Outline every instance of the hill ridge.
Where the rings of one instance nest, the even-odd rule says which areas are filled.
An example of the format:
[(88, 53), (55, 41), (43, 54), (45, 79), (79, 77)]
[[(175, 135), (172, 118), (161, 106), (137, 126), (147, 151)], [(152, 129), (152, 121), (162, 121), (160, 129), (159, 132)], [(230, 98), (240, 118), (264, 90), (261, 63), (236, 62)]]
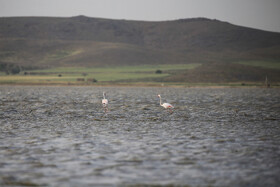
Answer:
[[(24, 66), (33, 65), (44, 67), (81, 65), (84, 66), (93, 66), (105, 64), (110, 65), (160, 64), (175, 64), (216, 62), (225, 63), (238, 60), (279, 60), (280, 56), (279, 52), (280, 46), (280, 33), (271, 32), (235, 25), (214, 19), (202, 18), (192, 18), (162, 21), (144, 21), (122, 20), (115, 20), (104, 18), (94, 18), (81, 15), (72, 17), (10, 17), (0, 18), (0, 62), (20, 64)], [(113, 47), (115, 43), (118, 47)]]

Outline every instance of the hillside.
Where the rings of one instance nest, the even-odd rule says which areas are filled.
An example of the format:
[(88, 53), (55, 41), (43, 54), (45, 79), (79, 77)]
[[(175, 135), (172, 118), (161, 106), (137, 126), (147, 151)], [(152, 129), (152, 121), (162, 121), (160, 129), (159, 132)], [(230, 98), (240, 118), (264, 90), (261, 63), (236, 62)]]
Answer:
[[(154, 64), (178, 64), (199, 63), (203, 64), (224, 63), (222, 64), (240, 61), (275, 61), (280, 62), (280, 33), (268, 32), (234, 25), (225, 22), (203, 18), (186, 19), (170, 21), (154, 22), (100, 19), (102, 18), (91, 18), (83, 16), (66, 18), (36, 17), (20, 17), (0, 18), (0, 63), (11, 64), (17, 64), (26, 69), (35, 68), (41, 68), (65, 66), (81, 66), (85, 67), (104, 66), (108, 66)], [(243, 69), (247, 67), (242, 66)]]

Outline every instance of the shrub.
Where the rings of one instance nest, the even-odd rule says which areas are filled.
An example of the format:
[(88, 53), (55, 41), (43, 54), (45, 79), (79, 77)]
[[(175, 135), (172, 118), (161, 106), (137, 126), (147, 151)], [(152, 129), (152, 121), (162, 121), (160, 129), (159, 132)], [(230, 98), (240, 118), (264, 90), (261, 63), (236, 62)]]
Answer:
[(156, 73), (157, 74), (161, 74), (163, 72), (160, 70), (156, 70), (155, 74)]
[(88, 78), (87, 81), (90, 82), (99, 82), (94, 78)]
[(16, 65), (14, 66), (12, 66), (11, 70), (10, 70), (12, 74), (16, 74), (20, 73), (20, 67)]
[(11, 74), (9, 73), (13, 74), (17, 74), (20, 73), (21, 69), (20, 66), (13, 64), (11, 64), (0, 62), (0, 71), (7, 73), (5, 74)]

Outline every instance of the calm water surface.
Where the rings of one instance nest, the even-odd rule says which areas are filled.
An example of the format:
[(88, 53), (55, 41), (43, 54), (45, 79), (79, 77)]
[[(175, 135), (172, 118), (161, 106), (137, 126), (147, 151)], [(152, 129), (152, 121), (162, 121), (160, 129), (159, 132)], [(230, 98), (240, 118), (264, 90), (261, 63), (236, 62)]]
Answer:
[[(0, 186), (135, 186), (147, 185), (196, 186), (279, 186), (280, 182), (280, 89), (246, 88), (156, 88), (84, 87), (22, 87), (0, 86)], [(161, 94), (163, 101), (175, 105), (175, 111), (171, 114), (159, 106), (159, 100), (156, 94)], [(101, 103), (102, 91), (106, 91), (109, 102), (109, 112), (104, 114)]]

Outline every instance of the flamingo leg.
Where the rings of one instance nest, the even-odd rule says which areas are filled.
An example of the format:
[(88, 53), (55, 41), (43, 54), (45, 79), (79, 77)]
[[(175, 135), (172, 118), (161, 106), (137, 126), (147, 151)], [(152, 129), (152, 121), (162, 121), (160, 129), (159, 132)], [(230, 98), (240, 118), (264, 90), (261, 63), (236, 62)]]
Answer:
[(108, 107), (107, 106), (103, 106), (104, 112), (104, 113), (108, 112)]
[(169, 108), (169, 113), (172, 114), (173, 113), (173, 109), (171, 108)]

